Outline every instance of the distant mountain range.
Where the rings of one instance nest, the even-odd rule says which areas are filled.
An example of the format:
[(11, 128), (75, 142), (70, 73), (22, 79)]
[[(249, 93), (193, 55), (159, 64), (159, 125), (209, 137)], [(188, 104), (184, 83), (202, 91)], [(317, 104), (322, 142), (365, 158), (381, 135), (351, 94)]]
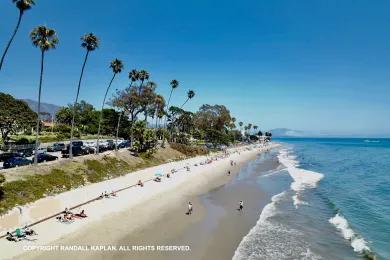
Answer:
[[(50, 114), (55, 116), (57, 112), (57, 111), (62, 107), (57, 105), (46, 103), (41, 103), (41, 112), (45, 112), (50, 113)], [(21, 99), (26, 102), (31, 109), (35, 112), (37, 112), (38, 104), (38, 102), (30, 99)]]
[(300, 137), (309, 136), (310, 134), (303, 131), (298, 130), (294, 130), (286, 128), (276, 128), (269, 131), (271, 132), (273, 137)]

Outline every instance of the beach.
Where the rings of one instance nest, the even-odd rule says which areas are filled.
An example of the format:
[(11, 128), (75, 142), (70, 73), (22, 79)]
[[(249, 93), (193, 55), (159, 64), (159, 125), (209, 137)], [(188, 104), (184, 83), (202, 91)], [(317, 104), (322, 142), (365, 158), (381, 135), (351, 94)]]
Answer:
[[(77, 256), (83, 248), (75, 248), (80, 251), (62, 251), (58, 250), (50, 251), (38, 251), (30, 246), (53, 245), (83, 245), (87, 246), (96, 245), (139, 245), (139, 252), (144, 257), (167, 257), (158, 250), (148, 249), (144, 246), (159, 245), (170, 245), (187, 246), (182, 252), (169, 252), (180, 258), (185, 254), (189, 257), (196, 257), (195, 253), (206, 253), (207, 247), (195, 244), (189, 245), (184, 244), (180, 236), (197, 225), (209, 225), (213, 221), (205, 221), (209, 211), (214, 209), (201, 197), (208, 192), (229, 182), (246, 163), (256, 158), (259, 153), (267, 151), (277, 145), (271, 145), (266, 148), (254, 147), (241, 147), (228, 150), (229, 155), (220, 154), (207, 157), (203, 156), (166, 164), (142, 170), (114, 179), (94, 184), (37, 201), (23, 209), (23, 215), (19, 221), (32, 222), (46, 216), (78, 204), (100, 194), (105, 191), (117, 190), (136, 183), (140, 180), (145, 181), (153, 178), (157, 172), (165, 174), (176, 168), (178, 173), (172, 174), (170, 178), (163, 177), (161, 182), (148, 181), (142, 188), (138, 186), (121, 191), (114, 198), (105, 198), (83, 206), (88, 218), (77, 220), (70, 224), (59, 223), (56, 219), (51, 219), (33, 227), (38, 234), (35, 241), (23, 241), (16, 243), (11, 243), (3, 238), (0, 242), (1, 258), (19, 257), (21, 259), (48, 259), (54, 257), (58, 259), (67, 258), (73, 254)], [(108, 247), (105, 252), (91, 250), (83, 252), (82, 258), (112, 255), (121, 254), (124, 258), (135, 251), (110, 251)], [(249, 224), (257, 219), (256, 214), (247, 214), (252, 216), (250, 221), (241, 221), (247, 230), (240, 228), (240, 233), (235, 240), (237, 244), (254, 223)], [(190, 216), (185, 216), (186, 206), (189, 200), (194, 204), (194, 213)], [(227, 199), (227, 203), (232, 203), (232, 208), (237, 207), (239, 195), (231, 193), (235, 198)], [(1, 219), (2, 227), (6, 224), (11, 225), (11, 221), (7, 221), (7, 216)], [(211, 163), (203, 164), (213, 156), (215, 160)], [(256, 211), (261, 209), (261, 204), (256, 207)], [(237, 164), (231, 167), (231, 161)], [(73, 210), (78, 212), (82, 208)], [(227, 174), (230, 169), (231, 175)], [(209, 235), (210, 240), (214, 237)], [(195, 230), (189, 233), (194, 234)]]

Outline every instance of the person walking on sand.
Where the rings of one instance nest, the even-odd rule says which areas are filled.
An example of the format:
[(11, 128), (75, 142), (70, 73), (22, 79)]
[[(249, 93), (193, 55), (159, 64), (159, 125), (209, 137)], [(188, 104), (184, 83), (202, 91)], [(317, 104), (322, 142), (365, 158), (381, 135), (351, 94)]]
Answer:
[(243, 202), (242, 199), (239, 203), (239, 209), (237, 210), (242, 211), (243, 209)]
[(191, 202), (189, 202), (188, 205), (188, 210), (187, 215), (191, 215), (193, 210), (193, 206)]

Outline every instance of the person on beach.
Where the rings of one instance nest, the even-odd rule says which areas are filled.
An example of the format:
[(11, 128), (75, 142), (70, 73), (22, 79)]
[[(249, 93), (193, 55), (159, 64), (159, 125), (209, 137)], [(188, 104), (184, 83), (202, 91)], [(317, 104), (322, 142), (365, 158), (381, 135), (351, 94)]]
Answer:
[(141, 187), (143, 187), (144, 186), (141, 180), (139, 180), (137, 185)]
[(229, 177), (231, 173), (231, 172), (229, 169), (228, 174)]
[(237, 210), (242, 211), (243, 209), (243, 202), (242, 199), (239, 203), (239, 209)]
[(188, 205), (188, 210), (187, 215), (191, 215), (193, 210), (193, 206), (191, 202), (189, 202)]
[(84, 210), (85, 209), (81, 210), (81, 212), (75, 215), (78, 217), (82, 218), (86, 218), (87, 216)]

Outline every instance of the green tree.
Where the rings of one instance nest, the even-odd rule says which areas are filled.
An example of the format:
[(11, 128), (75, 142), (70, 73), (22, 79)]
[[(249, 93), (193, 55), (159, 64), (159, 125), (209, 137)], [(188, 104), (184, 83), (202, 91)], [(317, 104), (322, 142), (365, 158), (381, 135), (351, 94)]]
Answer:
[(15, 99), (11, 95), (0, 92), (0, 128), (2, 139), (4, 144), (8, 144), (9, 139), (9, 135), (28, 129), (29, 131), (34, 125), (34, 123), (37, 118), (37, 114), (31, 110), (27, 104), (24, 101)]
[(123, 64), (121, 60), (115, 59), (110, 64), (110, 68), (112, 69), (113, 73), (113, 75), (106, 90), (103, 101), (100, 113), (98, 129), (98, 135), (96, 143), (96, 153), (99, 153), (99, 144), (101, 125), (102, 119), (104, 106), (105, 104), (107, 95), (110, 88), (114, 79), (118, 73), (120, 73), (123, 69)]
[(38, 114), (36, 126), (35, 154), (34, 159), (34, 165), (36, 166), (38, 162), (37, 160), (39, 144), (39, 139), (38, 141), (39, 136), (40, 116), (39, 118), (40, 113), (41, 97), (42, 86), (44, 67), (44, 58), (45, 52), (51, 49), (54, 49), (58, 43), (58, 39), (56, 33), (53, 29), (48, 28), (44, 26), (39, 26), (34, 28), (30, 34), (30, 38), (34, 46), (40, 48), (41, 54), (41, 61), (40, 78), (38, 92), (38, 105), (37, 114)]
[(74, 129), (74, 123), (76, 111), (76, 107), (78, 100), (80, 89), (82, 79), (85, 67), (88, 57), (89, 53), (97, 49), (99, 45), (99, 40), (94, 34), (90, 33), (81, 37), (82, 42), (81, 46), (86, 49), (86, 53), (82, 67), (80, 76), (78, 84), (76, 97), (75, 100), (73, 110), (72, 122), (71, 131), (70, 145), (69, 154), (69, 158), (71, 159), (73, 158), (72, 149), (72, 145)]
[(36, 5), (35, 4), (33, 0), (12, 0), (13, 4), (14, 2), (19, 11), (19, 14), (16, 26), (10, 39), (7, 44), (0, 61), (0, 71), (1, 71), (6, 55), (9, 49), (18, 30), (22, 19), (22, 17), (25, 11), (31, 9), (32, 5)]

